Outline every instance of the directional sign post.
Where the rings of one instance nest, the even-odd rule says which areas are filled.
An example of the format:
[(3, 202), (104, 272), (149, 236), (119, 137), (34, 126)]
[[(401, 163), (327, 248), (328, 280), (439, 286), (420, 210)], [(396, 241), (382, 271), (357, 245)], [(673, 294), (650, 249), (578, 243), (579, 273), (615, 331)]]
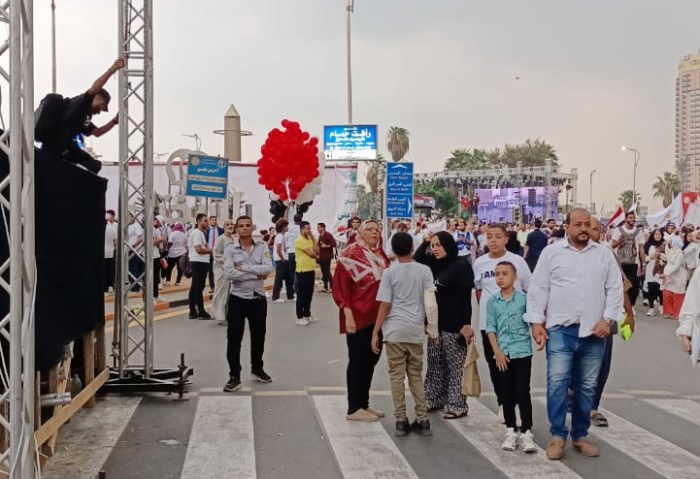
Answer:
[(187, 182), (186, 195), (191, 196), (218, 199), (227, 199), (228, 175), (228, 158), (212, 157), (190, 154), (187, 172)]
[(336, 126), (324, 126), (324, 155), (326, 160), (377, 160), (377, 125), (336, 125)]
[(385, 218), (402, 219), (410, 219), (413, 217), (414, 185), (414, 167), (413, 163), (401, 162), (387, 162), (386, 185), (386, 213)]

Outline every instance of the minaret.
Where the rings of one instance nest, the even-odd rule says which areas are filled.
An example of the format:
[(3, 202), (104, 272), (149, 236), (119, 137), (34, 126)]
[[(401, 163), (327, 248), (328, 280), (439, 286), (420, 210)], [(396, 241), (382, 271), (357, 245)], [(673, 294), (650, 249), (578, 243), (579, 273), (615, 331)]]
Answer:
[(241, 151), (241, 119), (239, 114), (233, 104), (231, 104), (224, 118), (224, 156), (233, 162), (242, 162)]

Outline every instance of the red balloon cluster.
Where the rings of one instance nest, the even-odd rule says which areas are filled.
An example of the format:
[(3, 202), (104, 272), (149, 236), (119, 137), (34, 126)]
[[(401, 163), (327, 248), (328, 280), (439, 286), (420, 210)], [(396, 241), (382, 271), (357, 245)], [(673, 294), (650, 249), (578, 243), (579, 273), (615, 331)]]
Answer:
[(283, 130), (277, 128), (273, 129), (268, 133), (267, 140), (261, 148), (262, 157), (258, 161), (259, 183), (279, 197), (281, 201), (296, 201), (298, 195), (308, 183), (312, 181), (319, 175), (318, 146), (318, 139), (301, 129), (299, 123), (284, 119), (281, 123)]

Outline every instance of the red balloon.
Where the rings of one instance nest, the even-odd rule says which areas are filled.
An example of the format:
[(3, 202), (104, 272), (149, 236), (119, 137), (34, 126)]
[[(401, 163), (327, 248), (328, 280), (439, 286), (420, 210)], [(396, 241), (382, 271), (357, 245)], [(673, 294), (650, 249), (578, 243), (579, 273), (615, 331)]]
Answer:
[(309, 140), (309, 144), (313, 146), (314, 146), (318, 145), (319, 141), (318, 138), (314, 137), (313, 137)]

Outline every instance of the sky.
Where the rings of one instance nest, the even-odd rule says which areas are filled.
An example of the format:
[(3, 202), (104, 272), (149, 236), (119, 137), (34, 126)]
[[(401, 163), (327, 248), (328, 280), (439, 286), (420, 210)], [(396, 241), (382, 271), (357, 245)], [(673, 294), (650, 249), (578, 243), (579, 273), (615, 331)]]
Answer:
[[(395, 124), (411, 131), (411, 147), (406, 160), (415, 162), (418, 172), (439, 171), (452, 150), (459, 148), (491, 148), (539, 137), (556, 146), (563, 172), (578, 169), (578, 203), (589, 203), (589, 172), (595, 168), (593, 202), (614, 210), (620, 191), (632, 188), (633, 153), (620, 151), (623, 144), (640, 149), (637, 188), (652, 213), (660, 208), (660, 200), (653, 198), (651, 185), (662, 171), (674, 169), (675, 80), (679, 59), (700, 49), (700, 3), (696, 0), (593, 0), (572, 2), (545, 0), (482, 2), (459, 0), (356, 0), (352, 18), (354, 122), (378, 124), (382, 135)], [(242, 116), (242, 128), (254, 133), (243, 141), (243, 161), (255, 162), (268, 131), (285, 118), (299, 121), (304, 129), (322, 138), (322, 125), (346, 122), (345, 0), (154, 0), (154, 47), (155, 153), (167, 153), (183, 147), (194, 148), (194, 141), (181, 135), (197, 133), (202, 139), (202, 149), (211, 154), (223, 153), (223, 137), (212, 132), (223, 127), (223, 115), (233, 103)], [(57, 0), (58, 92), (71, 96), (84, 92), (116, 58), (118, 37), (116, 0)], [(35, 92), (37, 103), (51, 88), (50, 33), (50, 0), (35, 0)], [(106, 159), (117, 159), (119, 137), (115, 131), (91, 142), (94, 149)], [(106, 87), (116, 96), (116, 77)], [(95, 117), (98, 126), (112, 117)]]

